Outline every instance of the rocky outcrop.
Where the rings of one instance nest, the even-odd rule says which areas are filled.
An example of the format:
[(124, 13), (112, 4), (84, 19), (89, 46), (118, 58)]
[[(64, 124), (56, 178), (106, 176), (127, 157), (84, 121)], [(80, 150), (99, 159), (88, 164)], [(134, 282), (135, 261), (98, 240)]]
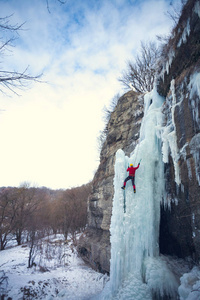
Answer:
[(114, 111), (111, 115), (107, 127), (107, 138), (102, 148), (99, 167), (94, 177), (93, 182), (92, 192), (89, 198), (88, 227), (84, 234), (80, 239), (78, 248), (80, 255), (96, 269), (100, 271), (109, 273), (110, 267), (110, 231), (109, 233), (112, 209), (112, 202), (114, 191), (113, 183), (114, 175), (115, 152), (119, 149), (123, 149), (128, 156), (134, 149), (138, 139), (141, 122), (143, 115), (143, 98), (140, 94), (130, 91), (120, 98)]
[(182, 80), (185, 76), (185, 71), (197, 65), (199, 60), (200, 52), (200, 24), (199, 20), (200, 14), (200, 7), (199, 0), (189, 0), (183, 9), (182, 14), (177, 25), (171, 34), (173, 38), (169, 40), (168, 44), (163, 47), (162, 56), (159, 66), (160, 66), (157, 90), (160, 95), (166, 97), (170, 89), (171, 80), (175, 78)]
[[(157, 80), (157, 90), (166, 100), (163, 106), (163, 113), (165, 117), (162, 136), (163, 142), (163, 157), (165, 165), (165, 175), (167, 202), (161, 207), (160, 238), (160, 251), (164, 254), (174, 255), (184, 258), (189, 256), (198, 261), (200, 257), (200, 132), (200, 0), (189, 0), (184, 9), (181, 17), (167, 45), (163, 49), (163, 54), (159, 64), (159, 72)], [(139, 137), (139, 131), (143, 114), (143, 96), (131, 91), (120, 98), (108, 124), (108, 131), (106, 140), (102, 148), (99, 167), (94, 177), (92, 192), (89, 198), (88, 215), (88, 228), (79, 241), (79, 252), (86, 261), (97, 270), (109, 273), (110, 253), (110, 236), (109, 232), (112, 208), (115, 153), (121, 147), (127, 156), (133, 151)]]
[(168, 55), (162, 61), (162, 68), (158, 82), (157, 91), (166, 97), (163, 111), (166, 117), (166, 122), (165, 126), (169, 128), (170, 134), (176, 137), (177, 148), (172, 150), (169, 146), (169, 154), (168, 161), (165, 165), (166, 187), (170, 204), (170, 210), (163, 207), (161, 213), (160, 236), (160, 249), (162, 253), (167, 254), (176, 255), (183, 258), (189, 256), (198, 261), (200, 258), (200, 196), (200, 1), (196, 1), (192, 0), (187, 3), (177, 26), (174, 31), (174, 37), (169, 42), (167, 46), (167, 51)]

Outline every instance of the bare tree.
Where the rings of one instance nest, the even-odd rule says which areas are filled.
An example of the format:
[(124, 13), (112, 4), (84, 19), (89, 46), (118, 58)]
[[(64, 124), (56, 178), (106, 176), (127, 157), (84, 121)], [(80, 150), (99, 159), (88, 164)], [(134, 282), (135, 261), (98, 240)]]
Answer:
[(172, 20), (175, 25), (177, 25), (178, 22), (180, 18), (182, 11), (183, 8), (187, 1), (188, 0), (183, 0), (179, 1), (179, 3), (176, 3), (176, 6), (171, 0), (170, 4), (170, 8), (172, 8), (166, 12), (166, 15)]
[(14, 189), (15, 191), (15, 196), (17, 204), (17, 207), (15, 215), (15, 226), (14, 233), (15, 231), (16, 238), (18, 245), (21, 245), (22, 241), (22, 236), (23, 232), (27, 229), (27, 224), (30, 217), (33, 211), (37, 209), (38, 204), (39, 200), (35, 198), (35, 194), (36, 190), (33, 188), (29, 188), (29, 186), (25, 183), (19, 187)]
[(8, 241), (15, 237), (19, 246), (23, 242), (23, 238), (26, 234), (27, 241), (30, 248), (28, 263), (28, 267), (32, 268), (39, 246), (39, 240), (47, 234), (60, 232), (64, 234), (66, 239), (67, 239), (69, 232), (75, 241), (76, 233), (81, 231), (85, 228), (87, 221), (87, 199), (91, 189), (91, 183), (79, 187), (66, 190), (62, 190), (54, 191), (46, 189), (29, 187), (29, 184), (24, 183), (18, 188), (13, 187), (5, 188), (0, 188), (0, 250), (4, 250)]
[(123, 84), (125, 88), (130, 90), (131, 88), (141, 93), (146, 92), (148, 92), (152, 90), (155, 78), (156, 72), (156, 63), (159, 57), (160, 52), (159, 49), (154, 42), (151, 42), (147, 43), (141, 42), (141, 49), (140, 53), (141, 54), (136, 57), (135, 62), (128, 61), (127, 71), (124, 71), (119, 79), (119, 81)]
[(32, 268), (32, 267), (34, 264), (35, 259), (36, 255), (36, 242), (35, 244), (36, 238), (36, 232), (37, 231), (33, 230), (29, 232), (30, 239), (29, 240), (29, 248), (30, 246), (28, 261), (28, 268)]
[(42, 232), (40, 227), (38, 215), (38, 211), (33, 211), (30, 215), (29, 217), (27, 229), (28, 231), (28, 244), (30, 249), (29, 250), (28, 264), (28, 268), (32, 268), (35, 264), (35, 259), (38, 253), (39, 247), (39, 242), (43, 236), (41, 233)]
[(41, 240), (45, 235), (45, 231), (44, 229), (46, 226), (45, 222), (43, 222), (43, 220), (45, 216), (43, 209), (43, 199), (42, 199), (44, 196), (44, 201), (46, 201), (45, 196), (42, 190), (38, 190), (39, 193), (36, 193), (36, 189), (35, 188), (31, 188), (27, 189), (22, 187), (21, 193), (24, 195), (25, 192), (25, 202), (27, 207), (26, 216), (27, 217), (26, 224), (26, 230), (28, 234), (28, 244), (30, 248), (29, 251), (28, 264), (28, 268), (32, 268), (35, 264), (35, 259), (37, 255), (40, 248)]
[(59, 197), (61, 198), (55, 200), (48, 203), (48, 205), (47, 209), (49, 213), (49, 226), (51, 230), (55, 234), (59, 232), (63, 232), (64, 224), (63, 226), (64, 218), (64, 214), (63, 216), (65, 209), (64, 211), (62, 210), (66, 208), (60, 199), (62, 199), (62, 196)]
[[(15, 91), (16, 88), (21, 88), (26, 87), (28, 81), (38, 81), (41, 76), (41, 74), (36, 76), (33, 76), (28, 73), (28, 66), (26, 69), (21, 72), (16, 71), (4, 70), (0, 69), (0, 91), (4, 93), (4, 88), (8, 89), (13, 92), (17, 94)], [(19, 31), (22, 30), (24, 23), (19, 25), (20, 24), (11, 25), (10, 22), (12, 15), (1, 18), (0, 19), (0, 59), (1, 59), (0, 63), (1, 63), (6, 52), (11, 51), (11, 47), (15, 47), (13, 43), (19, 34)]]
[(4, 250), (8, 241), (11, 236), (15, 226), (15, 218), (17, 207), (16, 199), (13, 195), (12, 189), (8, 188), (2, 188), (0, 191), (0, 250)]
[(55, 212), (59, 222), (54, 224), (61, 228), (61, 231), (64, 235), (66, 240), (70, 233), (72, 237), (74, 241), (76, 233), (81, 231), (85, 228), (87, 221), (87, 199), (89, 195), (91, 188), (91, 183), (86, 184), (88, 185), (83, 185), (80, 187), (69, 189), (64, 191), (60, 198), (57, 202), (58, 205)]

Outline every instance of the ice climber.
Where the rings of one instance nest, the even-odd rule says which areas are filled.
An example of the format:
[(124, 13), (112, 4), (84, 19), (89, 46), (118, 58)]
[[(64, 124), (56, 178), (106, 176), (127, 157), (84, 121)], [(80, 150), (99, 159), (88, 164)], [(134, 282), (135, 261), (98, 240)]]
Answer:
[(140, 162), (137, 167), (134, 168), (132, 163), (131, 165), (130, 163), (130, 167), (127, 168), (127, 172), (129, 172), (129, 176), (124, 180), (124, 184), (122, 188), (123, 189), (125, 189), (126, 185), (126, 182), (131, 179), (132, 180), (133, 190), (134, 188), (134, 193), (136, 193), (135, 180), (135, 171), (139, 168)]

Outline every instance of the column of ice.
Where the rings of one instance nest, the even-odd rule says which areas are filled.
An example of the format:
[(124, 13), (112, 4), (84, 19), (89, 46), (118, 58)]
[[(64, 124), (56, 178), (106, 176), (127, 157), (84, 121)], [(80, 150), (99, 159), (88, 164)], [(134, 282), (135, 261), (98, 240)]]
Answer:
[[(163, 100), (155, 90), (144, 96), (145, 110), (140, 135), (140, 142), (130, 158), (126, 157), (122, 150), (118, 150), (116, 156), (114, 186), (115, 190), (113, 205), (113, 211), (111, 221), (111, 271), (110, 282), (112, 295), (115, 295), (123, 283), (130, 279), (130, 283), (135, 281), (134, 287), (134, 291), (130, 289), (130, 284), (128, 289), (124, 287), (121, 291), (121, 299), (125, 299), (125, 297), (134, 297), (134, 299), (150, 299), (150, 293), (147, 286), (143, 284), (145, 275), (145, 262), (148, 257), (156, 257), (159, 253), (158, 239), (159, 235), (160, 207), (160, 202), (162, 199), (164, 180), (163, 175), (163, 166), (160, 141), (159, 135), (162, 119), (161, 107)], [(131, 181), (127, 183), (126, 192), (126, 213), (124, 213), (123, 205), (124, 197), (124, 193), (121, 187), (126, 176), (128, 175), (126, 171), (128, 164), (133, 163), (136, 167), (140, 159), (142, 159), (140, 167), (136, 172), (136, 194), (133, 193)], [(140, 284), (136, 283), (140, 280)]]
[(180, 173), (178, 161), (180, 156), (178, 149), (177, 142), (175, 119), (174, 112), (175, 114), (175, 107), (181, 103), (177, 103), (175, 91), (175, 80), (172, 80), (171, 83), (170, 89), (172, 94), (172, 98), (171, 109), (172, 119), (167, 121), (167, 125), (163, 128), (162, 136), (163, 146), (162, 144), (163, 161), (168, 164), (169, 154), (170, 152), (173, 161), (175, 174), (175, 181), (178, 186), (181, 182), (180, 181)]

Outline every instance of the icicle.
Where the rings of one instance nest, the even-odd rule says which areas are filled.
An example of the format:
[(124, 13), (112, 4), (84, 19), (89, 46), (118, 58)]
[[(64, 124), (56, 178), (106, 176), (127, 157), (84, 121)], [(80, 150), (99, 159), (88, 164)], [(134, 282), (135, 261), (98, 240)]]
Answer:
[(172, 95), (171, 112), (172, 118), (169, 122), (168, 126), (163, 127), (162, 134), (162, 139), (163, 143), (162, 147), (163, 161), (168, 164), (168, 159), (169, 153), (171, 156), (173, 161), (174, 167), (175, 177), (175, 181), (178, 185), (181, 183), (180, 178), (180, 174), (178, 161), (180, 156), (178, 149), (177, 143), (177, 139), (175, 121), (174, 117), (175, 107), (181, 103), (182, 102), (176, 103), (175, 84), (175, 80), (171, 80), (171, 91)]
[(200, 1), (197, 1), (195, 4), (194, 10), (196, 14), (197, 13), (200, 19)]
[(184, 29), (180, 40), (178, 44), (177, 43), (177, 47), (179, 47), (183, 44), (181, 43), (186, 43), (187, 39), (187, 36), (191, 35), (190, 34), (190, 17), (187, 21), (186, 27)]

